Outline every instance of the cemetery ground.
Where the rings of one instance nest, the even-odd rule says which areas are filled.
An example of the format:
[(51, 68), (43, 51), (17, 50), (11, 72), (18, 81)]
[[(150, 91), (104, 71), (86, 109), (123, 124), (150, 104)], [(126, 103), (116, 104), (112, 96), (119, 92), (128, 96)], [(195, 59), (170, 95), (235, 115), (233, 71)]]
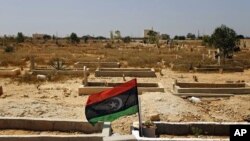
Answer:
[[(196, 76), (199, 82), (222, 83), (229, 81), (235, 82), (239, 81), (250, 82), (250, 70), (245, 69), (245, 72), (225, 73), (220, 73), (216, 72), (210, 73), (198, 73), (189, 71), (190, 67), (200, 65), (212, 65), (218, 62), (212, 58), (212, 54), (208, 54), (209, 48), (202, 47), (200, 43), (180, 43), (172, 48), (162, 45), (159, 50), (152, 45), (134, 44), (115, 43), (108, 47), (106, 43), (92, 43), (75, 45), (73, 46), (67, 43), (62, 42), (58, 45), (52, 42), (42, 43), (44, 42), (29, 43), (16, 44), (13, 53), (7, 53), (0, 49), (0, 54), (1, 68), (17, 67), (22, 69), (22, 76), (10, 78), (0, 77), (0, 84), (3, 88), (3, 93), (0, 97), (0, 117), (27, 117), (40, 118), (86, 120), (85, 116), (84, 107), (88, 96), (78, 96), (78, 89), (83, 80), (83, 76), (62, 76), (56, 75), (50, 80), (41, 82), (37, 80), (35, 76), (31, 76), (24, 73), (29, 70), (30, 62), (29, 60), (31, 55), (35, 57), (36, 66), (43, 67), (48, 67), (54, 57), (64, 59), (66, 67), (73, 67), (74, 63), (78, 61), (110, 61), (121, 62), (123, 68), (133, 67), (136, 68), (153, 67), (157, 72), (157, 78), (137, 78), (139, 82), (160, 82), (165, 88), (165, 93), (155, 92), (147, 92), (140, 95), (142, 111), (142, 116), (144, 121), (148, 120), (151, 115), (160, 114), (160, 121), (175, 121), (179, 122), (190, 121), (214, 121), (218, 122), (225, 121), (235, 122), (242, 121), (250, 115), (250, 95), (237, 95), (229, 97), (201, 98), (201, 103), (192, 103), (187, 98), (183, 98), (176, 96), (171, 93), (175, 80), (182, 82), (194, 82), (194, 76)], [(130, 127), (134, 121), (138, 121), (137, 115), (133, 115), (118, 119), (112, 123), (113, 132), (119, 134), (129, 134)], [(250, 63), (250, 50), (243, 50), (234, 56), (234, 61), (226, 61), (227, 65), (247, 67)], [(92, 71), (89, 77), (89, 81), (104, 82), (124, 82), (123, 77), (104, 77), (96, 78)], [(171, 64), (178, 65), (183, 65), (176, 71), (170, 70)], [(133, 78), (126, 77), (127, 81)], [(158, 72), (162, 69), (162, 75)]]
[[(88, 96), (78, 96), (78, 88), (83, 79), (79, 78), (69, 78), (55, 82), (44, 82), (32, 84), (22, 83), (9, 78), (1, 78), (0, 83), (3, 87), (4, 93), (0, 98), (0, 117), (22, 117), (45, 118), (86, 120), (84, 113), (84, 106)], [(166, 88), (165, 93), (153, 92), (149, 92), (142, 95), (140, 94), (143, 120), (148, 120), (152, 114), (160, 114), (161, 121), (219, 121), (243, 121), (250, 113), (250, 95), (241, 95), (224, 98), (202, 98), (200, 103), (192, 103), (188, 100), (173, 95), (170, 91), (172, 88), (172, 84), (175, 79), (181, 80), (184, 82), (193, 82), (193, 73), (180, 73), (174, 72), (166, 68), (163, 72), (164, 76), (157, 74), (159, 78), (138, 78), (138, 82), (161, 82), (164, 86)], [(221, 82), (231, 80), (231, 81), (244, 80), (248, 83), (250, 81), (249, 74), (250, 76), (250, 71), (246, 71), (243, 73), (215, 74), (210, 74), (194, 73), (202, 82)], [(133, 116), (123, 117), (113, 122), (112, 127), (114, 133), (125, 134), (129, 134), (130, 127), (133, 121), (137, 121), (138, 119), (137, 115), (131, 115)], [(123, 82), (122, 78), (96, 78), (92, 75), (90, 75), (90, 81), (94, 81)]]

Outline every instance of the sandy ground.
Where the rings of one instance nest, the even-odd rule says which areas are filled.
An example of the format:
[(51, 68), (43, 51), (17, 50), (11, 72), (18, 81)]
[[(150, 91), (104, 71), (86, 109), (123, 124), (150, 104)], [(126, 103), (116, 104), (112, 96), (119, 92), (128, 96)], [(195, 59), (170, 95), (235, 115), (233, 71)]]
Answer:
[[(173, 83), (175, 79), (182, 82), (193, 82), (193, 74), (198, 77), (199, 82), (219, 82), (243, 80), (248, 83), (250, 82), (250, 72), (249, 70), (242, 73), (226, 73), (222, 74), (216, 73), (210, 73), (206, 74), (198, 73), (177, 73), (167, 69), (163, 71), (163, 77), (158, 74), (158, 78), (138, 78), (138, 82), (161, 82), (166, 89), (164, 93), (145, 93), (140, 96), (141, 102), (143, 120), (149, 119), (149, 116), (153, 114), (160, 114), (161, 121), (239, 121), (243, 121), (246, 116), (250, 115), (250, 95), (243, 95), (226, 98), (203, 98), (201, 103), (197, 104), (192, 103), (186, 99), (181, 98), (173, 95), (170, 92)], [(0, 98), (0, 117), (25, 117), (44, 118), (77, 119), (85, 120), (84, 110), (84, 106), (88, 96), (78, 96), (78, 88), (83, 80), (79, 78), (69, 78), (68, 80), (56, 82), (44, 82), (40, 84), (35, 84), (19, 83), (9, 78), (0, 78), (0, 85), (3, 86), (4, 94)], [(113, 122), (112, 125), (113, 132), (119, 134), (129, 134), (131, 123), (138, 120), (137, 114), (131, 116), (123, 117)], [(92, 73), (88, 81), (123, 82), (122, 78), (95, 78)], [(125, 78), (128, 80), (133, 78)]]

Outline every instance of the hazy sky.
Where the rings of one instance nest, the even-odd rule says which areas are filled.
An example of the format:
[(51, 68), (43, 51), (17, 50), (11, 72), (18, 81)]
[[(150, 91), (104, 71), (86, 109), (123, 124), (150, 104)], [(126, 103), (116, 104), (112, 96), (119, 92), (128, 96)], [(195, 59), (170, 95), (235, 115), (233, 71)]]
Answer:
[(199, 29), (201, 34), (211, 34), (215, 27), (224, 24), (234, 29), (238, 34), (242, 34), (246, 36), (250, 36), (250, 0), (0, 0), (0, 35), (9, 34), (15, 34), (18, 32), (22, 32), (27, 35), (31, 35), (33, 33), (40, 33), (57, 34), (61, 36), (64, 36), (74, 32), (80, 36), (88, 34), (98, 36), (96, 35), (109, 36), (109, 31), (119, 29), (123, 36), (143, 36), (143, 29), (152, 28), (158, 31), (172, 35), (185, 35), (189, 32), (197, 34)]

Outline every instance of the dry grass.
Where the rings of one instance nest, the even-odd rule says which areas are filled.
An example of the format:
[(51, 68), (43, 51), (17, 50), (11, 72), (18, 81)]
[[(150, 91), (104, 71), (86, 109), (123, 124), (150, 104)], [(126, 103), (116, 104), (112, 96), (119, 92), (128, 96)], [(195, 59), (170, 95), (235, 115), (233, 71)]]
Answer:
[[(202, 54), (207, 54), (208, 50), (205, 48), (193, 48), (193, 51), (191, 51), (190, 47), (200, 46), (202, 44), (200, 42), (191, 41), (179, 42), (179, 45), (184, 43), (186, 47), (180, 48), (177, 51), (174, 47), (173, 49), (163, 48), (158, 49), (153, 47), (141, 47), (141, 45), (131, 44), (116, 43), (112, 44), (112, 48), (105, 48), (106, 43), (100, 43), (102, 42), (84, 44), (74, 45), (69, 44), (66, 42), (60, 42), (60, 47), (53, 42), (41, 43), (42, 42), (32, 43), (24, 43), (15, 46), (16, 50), (12, 53), (6, 53), (0, 49), (0, 61), (3, 66), (11, 65), (12, 66), (23, 66), (28, 59), (30, 55), (35, 56), (35, 60), (38, 65), (48, 65), (50, 60), (53, 58), (61, 58), (66, 61), (69, 66), (73, 64), (78, 61), (98, 61), (97, 58), (101, 58), (101, 61), (116, 61), (125, 62), (125, 66), (124, 64), (123, 67), (158, 67), (157, 62), (165, 61), (165, 65), (169, 66), (170, 63), (182, 66), (184, 71), (188, 70), (190, 66), (196, 66), (200, 64), (207, 65), (217, 63), (212, 60), (207, 58), (204, 60), (202, 60)], [(237, 61), (245, 65), (250, 65), (249, 52), (241, 52), (237, 54)], [(244, 61), (239, 59), (244, 58)]]

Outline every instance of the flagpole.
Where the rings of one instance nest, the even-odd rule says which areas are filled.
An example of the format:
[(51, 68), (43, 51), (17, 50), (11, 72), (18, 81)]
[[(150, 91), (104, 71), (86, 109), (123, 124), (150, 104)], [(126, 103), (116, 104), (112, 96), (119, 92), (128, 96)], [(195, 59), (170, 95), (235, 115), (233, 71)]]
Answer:
[(138, 100), (138, 111), (139, 125), (139, 134), (142, 138), (143, 135), (142, 130), (142, 126), (141, 113), (141, 104), (138, 92), (137, 85), (137, 79), (135, 79), (136, 83), (137, 96)]
[(139, 118), (139, 131), (141, 138), (143, 136), (142, 127), (141, 113), (141, 105), (139, 96), (138, 95), (139, 108), (139, 114), (138, 112)]

